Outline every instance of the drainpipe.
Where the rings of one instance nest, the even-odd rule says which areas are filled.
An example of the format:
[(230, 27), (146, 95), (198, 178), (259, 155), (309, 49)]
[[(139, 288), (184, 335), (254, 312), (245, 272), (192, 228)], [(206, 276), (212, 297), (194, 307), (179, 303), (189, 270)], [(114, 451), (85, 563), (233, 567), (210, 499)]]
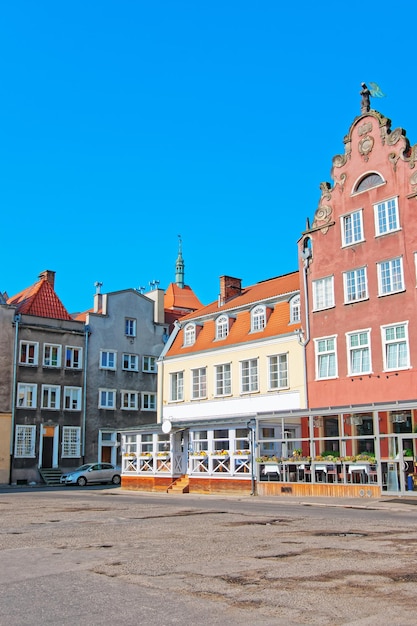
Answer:
[(12, 470), (14, 459), (15, 433), (16, 400), (17, 367), (18, 349), (18, 341), (19, 323), (21, 319), (21, 315), (17, 313), (14, 317), (15, 333), (14, 345), (13, 368), (12, 384), (11, 419), (10, 453), (9, 474), (9, 484), (12, 484)]
[[(309, 296), (308, 289), (307, 274), (311, 257), (311, 252), (308, 248), (302, 252), (303, 260), (303, 279), (304, 293), (305, 315), (305, 337), (303, 337), (303, 331), (301, 330), (298, 335), (298, 342), (303, 347), (304, 373), (304, 383), (306, 407), (309, 410), (308, 388), (307, 371), (306, 348), (310, 340), (309, 308)], [(313, 444), (312, 439), (312, 420), (309, 415), (310, 454), (310, 456), (313, 456), (312, 451)]]
[(83, 375), (84, 383), (83, 403), (82, 422), (81, 443), (82, 445), (81, 450), (82, 462), (84, 465), (85, 459), (85, 442), (86, 424), (87, 402), (87, 375), (88, 353), (88, 348), (90, 329), (90, 325), (85, 325), (85, 340), (84, 363), (84, 377)]

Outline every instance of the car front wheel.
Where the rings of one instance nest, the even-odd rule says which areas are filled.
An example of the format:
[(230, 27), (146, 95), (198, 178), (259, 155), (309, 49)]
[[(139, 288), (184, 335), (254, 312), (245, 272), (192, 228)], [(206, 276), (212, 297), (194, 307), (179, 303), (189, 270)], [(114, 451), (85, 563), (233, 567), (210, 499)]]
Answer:
[(118, 475), (114, 475), (111, 482), (116, 485), (119, 485), (121, 481), (121, 477)]
[(81, 486), (85, 486), (87, 483), (87, 481), (85, 477), (82, 476), (77, 479), (77, 485)]

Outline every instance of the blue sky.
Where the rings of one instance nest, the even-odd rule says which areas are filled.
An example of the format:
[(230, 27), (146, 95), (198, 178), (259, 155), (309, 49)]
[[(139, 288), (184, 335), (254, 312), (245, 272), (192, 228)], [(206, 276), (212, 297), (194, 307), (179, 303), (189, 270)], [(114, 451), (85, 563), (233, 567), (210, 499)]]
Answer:
[(182, 237), (186, 281), (205, 305), (218, 297), (220, 274), (239, 276), (246, 285), (297, 269), (297, 240), (318, 206), (320, 181), (330, 181), (331, 158), (343, 151), (343, 138), (360, 110), (360, 82), (376, 81), (388, 97), (372, 101), (372, 106), (392, 120), (392, 127), (403, 126), (412, 145), (417, 142), (414, 26), (417, 22), (415, 1), (367, 3), (301, 2), (283, 5), (275, 0), (252, 2), (244, 0), (111, 0), (71, 0), (19, 0), (2, 3), (0, 25), (1, 80), (0, 85), (0, 190), (2, 265), (0, 275), (0, 290), (12, 295), (34, 282), (43, 269), (56, 270), (56, 291), (70, 312), (91, 308), (95, 281), (103, 281), (103, 292), (142, 286), (157, 278), (164, 289), (174, 280), (179, 233)]

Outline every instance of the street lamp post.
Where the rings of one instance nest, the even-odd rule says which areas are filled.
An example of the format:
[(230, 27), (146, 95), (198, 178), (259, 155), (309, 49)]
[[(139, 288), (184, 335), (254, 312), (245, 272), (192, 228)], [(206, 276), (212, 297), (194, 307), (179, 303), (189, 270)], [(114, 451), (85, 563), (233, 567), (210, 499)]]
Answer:
[(251, 495), (256, 495), (255, 482), (255, 460), (254, 456), (255, 448), (255, 439), (256, 419), (253, 418), (248, 421), (247, 426), (249, 430), (250, 434), (250, 448), (251, 470)]

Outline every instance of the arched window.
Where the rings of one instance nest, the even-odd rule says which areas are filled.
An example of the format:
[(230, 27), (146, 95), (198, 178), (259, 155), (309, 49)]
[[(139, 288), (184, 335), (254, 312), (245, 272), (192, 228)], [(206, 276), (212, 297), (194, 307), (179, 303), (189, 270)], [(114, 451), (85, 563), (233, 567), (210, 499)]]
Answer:
[(375, 187), (384, 183), (384, 181), (380, 175), (376, 173), (367, 174), (364, 178), (363, 177), (356, 187), (355, 191), (356, 193), (360, 192), (365, 191), (373, 187)]
[(300, 296), (301, 295), (297, 295), (292, 298), (290, 302), (290, 323), (292, 324), (300, 322), (301, 317)]
[(216, 319), (216, 339), (223, 339), (227, 337), (229, 332), (229, 320), (227, 316), (226, 315), (222, 315)]
[(195, 324), (190, 323), (185, 326), (184, 331), (184, 346), (187, 346), (192, 345), (195, 343), (196, 333)]
[(252, 310), (251, 321), (251, 328), (252, 332), (260, 331), (264, 329), (266, 325), (266, 311), (265, 306), (257, 306)]

